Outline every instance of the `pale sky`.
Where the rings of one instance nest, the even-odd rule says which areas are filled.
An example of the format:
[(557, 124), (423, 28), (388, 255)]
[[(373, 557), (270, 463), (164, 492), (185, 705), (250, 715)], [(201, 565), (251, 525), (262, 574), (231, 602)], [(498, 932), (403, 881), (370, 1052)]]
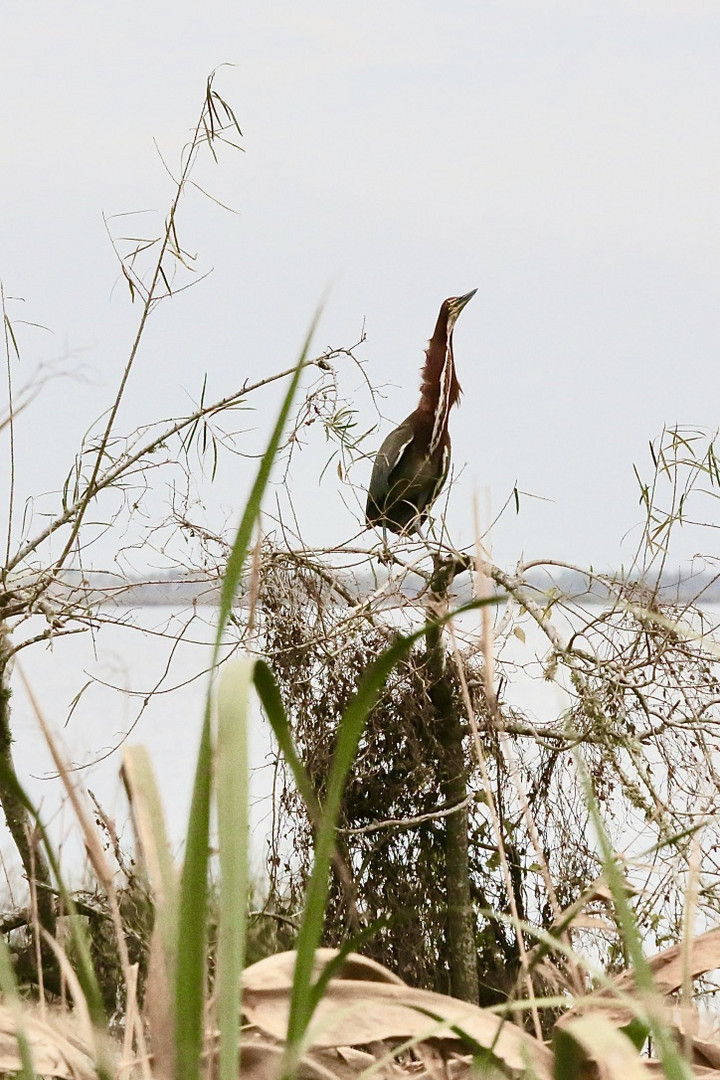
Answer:
[[(207, 73), (225, 62), (215, 84), (239, 117), (245, 151), (200, 167), (196, 179), (236, 214), (193, 195), (179, 215), (181, 239), (210, 278), (157, 309), (129, 387), (120, 429), (189, 408), (207, 372), (209, 393), (218, 397), (293, 362), (316, 305), (330, 287), (314, 351), (367, 339), (358, 353), (372, 382), (389, 385), (376, 443), (416, 405), (422, 354), (443, 298), (478, 288), (454, 335), (463, 402), (451, 418), (455, 468), (464, 471), (450, 501), (449, 522), (459, 544), (472, 540), (471, 495), (497, 512), (515, 485), (541, 498), (504, 517), (492, 536), (495, 561), (509, 566), (520, 554), (614, 567), (632, 553), (641, 515), (632, 464), (649, 473), (648, 443), (668, 423), (714, 428), (720, 420), (720, 11), (715, 0), (486, 0), (323, 2), (90, 3), (32, 0), (6, 9), (0, 64), (0, 93), (4, 154), (0, 180), (0, 274), (13, 318), (42, 324), (52, 332), (21, 328), (22, 365), (14, 364), (17, 382), (39, 361), (71, 360), (90, 381), (58, 383), (18, 424), (19, 498), (61, 487), (79, 437), (111, 398), (140, 316), (119, 278), (102, 215), (151, 210), (117, 229), (160, 229), (173, 190), (153, 140), (172, 169), (199, 112)], [(300, 524), (310, 542), (339, 541), (357, 529), (332, 469), (317, 487), (325, 448), (320, 432), (294, 464), (293, 489)], [(223, 466), (207, 505), (220, 523), (240, 509), (249, 467), (233, 458)], [(257, 401), (246, 448), (254, 453), (279, 400), (276, 390)], [(356, 397), (363, 427), (376, 420), (355, 367), (340, 367), (344, 393)], [(708, 549), (707, 539), (688, 534), (685, 554)]]

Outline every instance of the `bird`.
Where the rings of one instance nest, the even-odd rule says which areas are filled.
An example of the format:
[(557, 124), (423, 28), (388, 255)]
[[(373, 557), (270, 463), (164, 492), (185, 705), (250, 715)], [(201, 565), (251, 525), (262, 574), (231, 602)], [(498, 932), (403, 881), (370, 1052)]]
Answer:
[(386, 437), (375, 457), (367, 498), (366, 519), (368, 527), (381, 527), (384, 535), (386, 528), (397, 534), (411, 535), (419, 533), (431, 506), (442, 490), (449, 471), (451, 450), (448, 422), (451, 409), (460, 400), (461, 388), (456, 375), (453, 350), (453, 331), (459, 315), (475, 293), (476, 289), (462, 296), (448, 298), (442, 303), (433, 335), (430, 341), (422, 371), (421, 394), (418, 407)]

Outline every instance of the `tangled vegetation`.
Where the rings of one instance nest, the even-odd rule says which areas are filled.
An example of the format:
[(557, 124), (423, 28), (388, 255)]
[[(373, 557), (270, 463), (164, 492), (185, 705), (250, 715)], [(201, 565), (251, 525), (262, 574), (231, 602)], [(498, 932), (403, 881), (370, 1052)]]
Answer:
[[(452, 1076), (649, 1076), (636, 1050), (646, 1045), (667, 1077), (718, 1076), (717, 1039), (700, 1037), (697, 1001), (712, 1002), (720, 959), (718, 849), (720, 642), (702, 592), (716, 580), (707, 572), (690, 599), (667, 590), (673, 536), (699, 499), (711, 526), (720, 482), (712, 434), (667, 429), (651, 448), (653, 474), (639, 485), (645, 531), (634, 564), (618, 578), (537, 560), (509, 570), (492, 564), (481, 546), (458, 552), (441, 517), (427, 541), (402, 538), (390, 549), (371, 536), (315, 552), (303, 544), (291, 502), (292, 470), (307, 428), (317, 424), (330, 442), (341, 482), (352, 489), (367, 439), (341, 389), (340, 361), (355, 362), (352, 348), (310, 354), (313, 325), (297, 363), (251, 386), (248, 382), (184, 416), (120, 437), (116, 420), (148, 319), (187, 265), (177, 234), (176, 214), (198, 153), (240, 137), (236, 119), (210, 82), (162, 234), (117, 255), (141, 317), (111, 409), (82, 444), (49, 517), (14, 534), (12, 509), (0, 587), (0, 801), (29, 883), (28, 909), (0, 937), (2, 1071), (70, 1077), (238, 1075), (344, 1078), (370, 1070), (436, 1076), (439, 1061)], [(136, 833), (135, 862), (111, 869), (100, 838), (49, 730), (44, 729), (98, 882), (96, 892), (71, 895), (59, 876), (51, 844), (13, 766), (12, 666), (19, 652), (103, 623), (108, 595), (86, 576), (84, 559), (98, 533), (88, 511), (102, 503), (121, 536), (163, 469), (173, 495), (169, 519), (148, 521), (137, 549), (182, 535), (187, 559), (175, 568), (206, 588), (218, 611), (210, 668), (217, 677), (217, 707), (209, 690), (182, 869), (171, 855), (152, 769), (140, 751), (128, 752), (123, 769)], [(192, 499), (174, 497), (196, 468), (212, 470), (228, 441), (222, 419), (275, 381), (287, 388), (236, 534), (225, 536), (192, 516)], [(248, 711), (253, 686), (277, 744), (277, 775), (266, 899), (253, 903), (249, 870)], [(514, 683), (527, 676), (556, 685), (561, 708), (542, 721), (514, 700)], [(276, 524), (256, 532), (271, 471), (280, 459), (286, 465)], [(81, 1034), (59, 1033), (42, 1013), (47, 999), (74, 1006)], [(11, 471), (17, 414), (10, 378), (6, 415)], [(18, 343), (5, 310), (8, 371)], [(315, 379), (298, 405), (295, 394), (309, 370)], [(22, 1008), (22, 995), (36, 999), (40, 1015)]]

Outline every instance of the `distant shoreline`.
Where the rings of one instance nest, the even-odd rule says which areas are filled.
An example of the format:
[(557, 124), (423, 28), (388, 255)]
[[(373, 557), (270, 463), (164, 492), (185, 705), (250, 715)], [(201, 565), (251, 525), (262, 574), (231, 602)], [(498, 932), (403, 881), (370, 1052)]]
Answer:
[[(89, 606), (116, 607), (187, 606), (216, 607), (220, 599), (221, 580), (197, 575), (128, 579), (114, 573), (91, 572), (86, 574), (69, 571), (49, 589), (51, 598), (57, 601), (85, 604)], [(602, 604), (615, 594), (623, 580), (622, 574), (607, 573), (599, 575), (560, 568), (552, 575), (553, 567), (534, 569), (527, 577), (528, 586), (536, 597), (563, 597), (592, 604)], [(698, 602), (705, 604), (720, 603), (720, 576), (703, 571), (667, 574), (658, 581), (643, 581), (633, 578), (626, 579), (624, 585), (628, 599), (636, 589), (635, 602), (641, 603), (652, 598), (655, 602), (680, 605)], [(377, 590), (377, 579), (358, 575), (352, 576), (338, 573), (345, 592), (357, 597), (359, 602), (364, 595)], [(469, 581), (457, 579), (453, 591), (459, 602), (471, 599)], [(402, 594), (412, 597), (417, 591), (414, 586), (406, 585)]]

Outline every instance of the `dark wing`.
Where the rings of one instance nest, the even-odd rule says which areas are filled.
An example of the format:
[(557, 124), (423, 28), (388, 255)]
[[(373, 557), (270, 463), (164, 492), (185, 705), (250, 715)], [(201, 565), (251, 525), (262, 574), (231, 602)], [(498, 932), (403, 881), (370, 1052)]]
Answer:
[(375, 458), (368, 493), (366, 516), (369, 523), (373, 524), (383, 518), (388, 507), (388, 497), (392, 488), (391, 474), (401, 460), (403, 454), (414, 438), (414, 433), (410, 416), (386, 437)]

